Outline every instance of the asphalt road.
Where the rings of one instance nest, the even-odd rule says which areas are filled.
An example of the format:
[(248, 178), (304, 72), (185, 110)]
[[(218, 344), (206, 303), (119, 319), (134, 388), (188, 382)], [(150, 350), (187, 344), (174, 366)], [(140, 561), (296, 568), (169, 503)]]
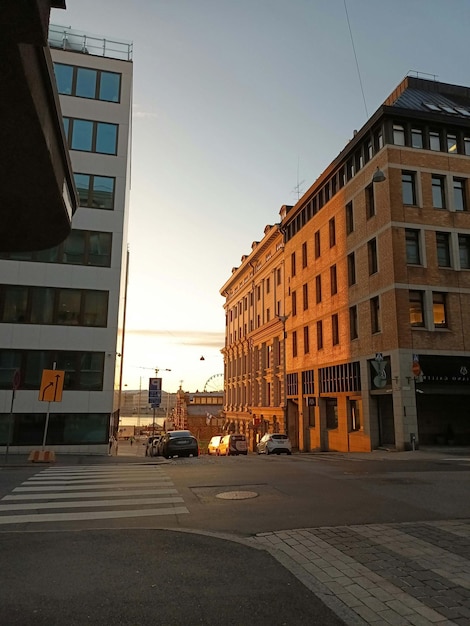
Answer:
[(284, 550), (304, 539), (296, 530), (289, 536), (289, 529), (337, 527), (344, 535), (349, 525), (366, 525), (470, 518), (470, 457), (464, 454), (341, 455), (333, 454), (278, 456), (206, 457), (169, 460), (143, 458), (141, 449), (122, 446), (120, 458), (62, 458), (53, 466), (22, 464), (0, 468), (0, 547), (1, 553), (0, 624), (16, 625), (43, 624), (128, 624), (133, 626), (195, 624), (317, 624), (322, 625), (365, 624), (345, 606), (330, 602), (331, 593), (314, 593), (299, 580), (296, 569), (305, 557), (297, 555), (289, 569), (262, 548), (263, 541), (284, 541)]

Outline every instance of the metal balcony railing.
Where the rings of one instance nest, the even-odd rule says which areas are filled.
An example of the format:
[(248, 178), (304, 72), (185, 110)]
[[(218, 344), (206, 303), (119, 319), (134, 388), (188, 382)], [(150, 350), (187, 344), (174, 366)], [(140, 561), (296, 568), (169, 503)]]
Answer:
[(114, 39), (109, 39), (80, 31), (74, 30), (68, 27), (51, 24), (49, 25), (48, 43), (51, 48), (67, 50), (80, 53), (117, 59), (122, 60), (131, 61), (133, 52), (133, 43)]

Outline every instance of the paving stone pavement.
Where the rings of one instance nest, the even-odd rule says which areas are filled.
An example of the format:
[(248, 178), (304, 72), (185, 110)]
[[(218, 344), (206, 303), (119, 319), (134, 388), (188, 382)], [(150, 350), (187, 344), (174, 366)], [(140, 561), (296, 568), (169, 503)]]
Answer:
[(460, 520), (325, 527), (261, 533), (250, 539), (253, 543), (266, 549), (315, 593), (349, 625), (438, 626), (470, 626), (470, 519)]

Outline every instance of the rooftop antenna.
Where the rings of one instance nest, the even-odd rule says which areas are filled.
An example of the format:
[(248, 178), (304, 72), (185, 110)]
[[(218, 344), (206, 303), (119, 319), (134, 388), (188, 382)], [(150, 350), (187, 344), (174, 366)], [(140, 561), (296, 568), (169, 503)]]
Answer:
[(360, 72), (358, 61), (355, 48), (351, 27), (347, 7), (346, 0), (344, 0), (344, 4), (347, 20), (351, 41), (355, 60), (359, 81), (361, 90), (367, 119), (369, 118), (366, 101)]
[(298, 157), (297, 168), (297, 183), (295, 187), (293, 188), (292, 193), (296, 193), (297, 195), (297, 201), (299, 200), (304, 191), (301, 186), (305, 183), (305, 180), (299, 181), (299, 173), (300, 161), (300, 157)]

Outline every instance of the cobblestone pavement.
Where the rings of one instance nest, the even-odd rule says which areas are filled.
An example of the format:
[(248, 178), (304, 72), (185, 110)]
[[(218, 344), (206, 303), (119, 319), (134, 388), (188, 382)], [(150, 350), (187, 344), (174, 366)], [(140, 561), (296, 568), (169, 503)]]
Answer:
[(470, 520), (462, 520), (327, 527), (263, 533), (257, 535), (249, 541), (265, 548), (329, 606), (349, 625), (363, 625), (430, 626), (470, 625)]

